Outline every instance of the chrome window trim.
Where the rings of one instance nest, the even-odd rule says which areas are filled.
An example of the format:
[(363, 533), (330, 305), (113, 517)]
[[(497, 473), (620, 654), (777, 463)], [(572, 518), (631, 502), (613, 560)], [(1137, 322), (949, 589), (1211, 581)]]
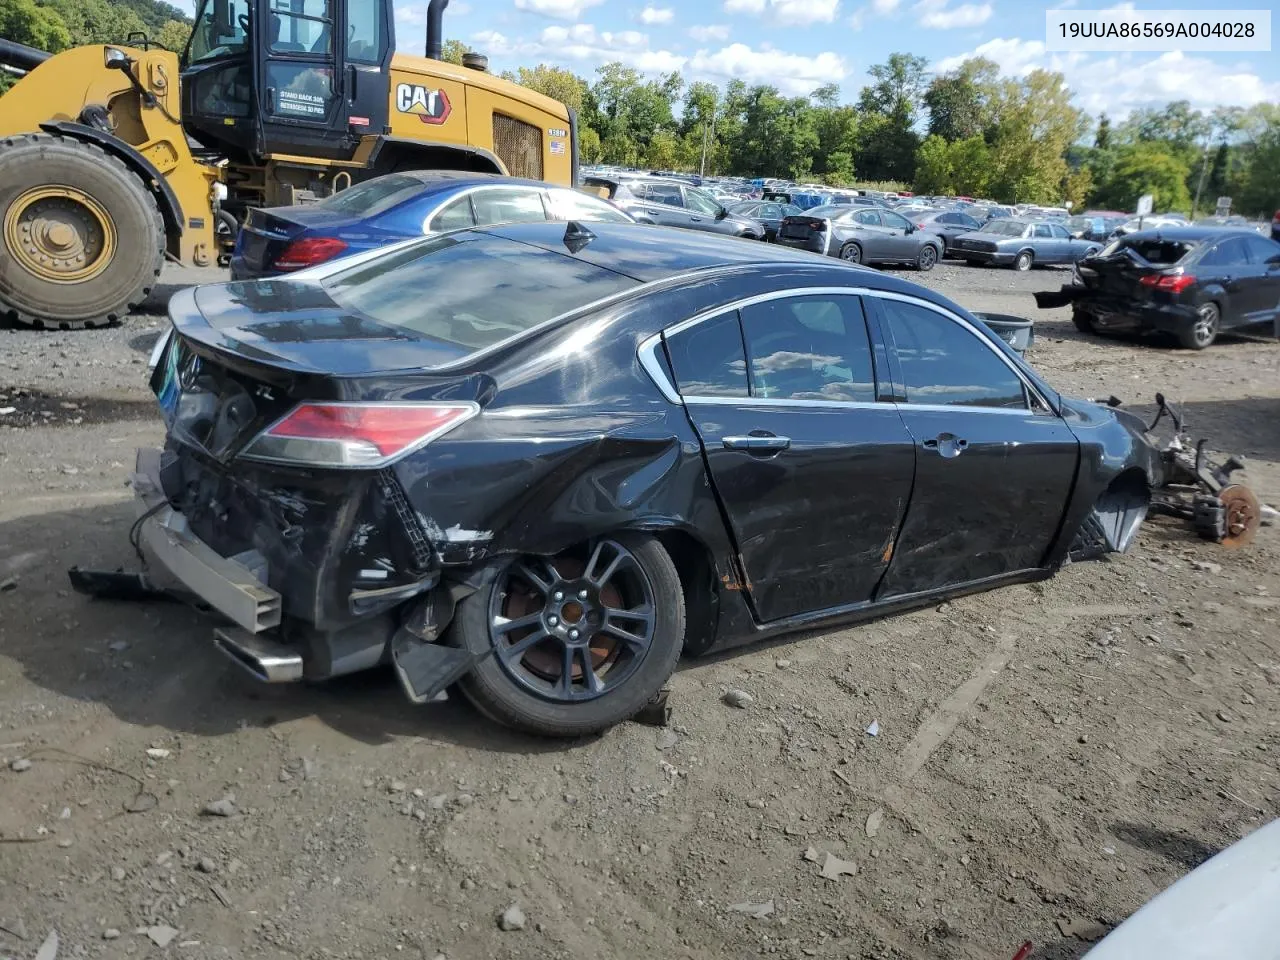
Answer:
[(861, 287), (803, 287), (759, 294), (709, 309), (677, 323), (645, 339), (638, 348), (638, 361), (665, 398), (674, 405), (692, 402), (718, 404), (831, 406), (846, 409), (858, 407), (881, 407), (886, 402), (793, 400), (775, 398), (682, 396), (668, 377), (656, 352), (664, 337), (676, 335), (703, 322), (756, 304), (780, 299), (827, 295), (845, 295), (888, 299), (926, 308), (959, 324), (984, 347), (1000, 360), (1022, 383), (1029, 396), (1025, 408), (1015, 408), (963, 405), (901, 404), (912, 410), (989, 412), (1044, 416), (1034, 408), (1037, 401), (1054, 417), (1053, 407), (1021, 370), (966, 319), (939, 305), (907, 294)]

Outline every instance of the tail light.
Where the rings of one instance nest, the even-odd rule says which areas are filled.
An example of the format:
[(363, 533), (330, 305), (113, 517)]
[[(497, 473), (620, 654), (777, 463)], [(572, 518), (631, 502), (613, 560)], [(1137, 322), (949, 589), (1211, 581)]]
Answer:
[(1141, 277), (1140, 284), (1151, 289), (1174, 293), (1180, 293), (1195, 284), (1198, 280), (1195, 276), (1187, 274), (1166, 275), (1152, 274)]
[(477, 414), (480, 406), (472, 402), (410, 403), (383, 402), (363, 403), (317, 403), (301, 403), (288, 414), (254, 438), (239, 455), (248, 459), (301, 466), (339, 468), (380, 468), (429, 443)]
[(322, 263), (334, 258), (346, 250), (348, 245), (338, 238), (324, 237), (308, 237), (293, 241), (281, 252), (272, 265), (274, 269), (285, 272), (296, 271)]
[(917, 229), (922, 230), (926, 228), (925, 222), (921, 222), (916, 225)]

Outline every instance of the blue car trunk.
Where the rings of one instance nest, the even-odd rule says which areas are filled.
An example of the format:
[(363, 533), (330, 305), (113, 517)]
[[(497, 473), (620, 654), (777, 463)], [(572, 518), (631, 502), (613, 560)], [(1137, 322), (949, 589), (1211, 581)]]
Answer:
[(245, 278), (274, 272), (274, 262), (291, 242), (303, 236), (337, 236), (343, 229), (359, 226), (362, 221), (343, 212), (332, 211), (319, 206), (293, 206), (250, 210), (237, 238), (234, 256), (240, 260), (239, 271)]

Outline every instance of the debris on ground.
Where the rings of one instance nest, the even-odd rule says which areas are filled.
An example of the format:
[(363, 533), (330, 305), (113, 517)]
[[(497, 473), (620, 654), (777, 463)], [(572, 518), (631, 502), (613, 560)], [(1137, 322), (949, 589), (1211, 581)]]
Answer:
[(816, 848), (812, 847), (807, 848), (803, 855), (803, 859), (810, 862), (816, 862), (820, 859), (820, 855)]
[(1063, 937), (1072, 937), (1087, 942), (1094, 942), (1103, 938), (1108, 933), (1108, 928), (1095, 922), (1076, 918), (1064, 919), (1060, 918), (1055, 921), (1058, 928)]
[(148, 748), (145, 753), (149, 758), (158, 760), (161, 759), (167, 759), (171, 754), (170, 750), (163, 748)]
[(868, 838), (873, 838), (878, 835), (883, 819), (883, 810), (878, 808), (869, 815), (865, 823), (865, 833)]
[(825, 879), (837, 881), (843, 876), (854, 876), (857, 872), (856, 863), (838, 858), (831, 854), (827, 853), (819, 874)]
[(32, 760), (25, 758), (19, 758), (10, 762), (9, 766), (12, 771), (20, 773), (29, 770), (32, 765)]
[(498, 919), (498, 927), (504, 931), (519, 931), (525, 928), (527, 920), (523, 910), (516, 904), (512, 904), (501, 913)]
[(869, 736), (873, 737), (877, 737), (880, 731), (880, 729), (878, 720), (874, 720), (866, 729), (865, 733)]
[(146, 935), (158, 947), (163, 948), (169, 945), (178, 935), (179, 931), (171, 926), (164, 924), (152, 925), (146, 929)]
[(237, 813), (237, 808), (234, 801), (234, 794), (229, 794), (219, 799), (205, 804), (201, 811), (202, 815), (227, 818), (234, 817)]
[(745, 709), (755, 702), (755, 698), (750, 694), (740, 689), (732, 688), (726, 691), (722, 698), (723, 702), (728, 705), (740, 709)]
[(742, 913), (753, 919), (763, 919), (775, 913), (775, 905), (773, 899), (761, 902), (745, 902), (733, 904), (728, 907), (730, 911)]
[(51, 930), (45, 940), (37, 951), (34, 960), (56, 960), (59, 948), (59, 937), (56, 930)]

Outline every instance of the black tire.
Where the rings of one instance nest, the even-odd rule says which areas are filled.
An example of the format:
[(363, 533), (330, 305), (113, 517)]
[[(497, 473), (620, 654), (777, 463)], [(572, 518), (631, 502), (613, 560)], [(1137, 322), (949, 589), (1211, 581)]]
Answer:
[[(145, 301), (159, 277), (165, 250), (165, 235), (162, 217), (154, 199), (143, 184), (121, 161), (94, 145), (59, 136), (29, 134), (0, 140), (0, 301), (0, 314), (36, 328), (72, 329), (101, 326), (118, 321)], [(15, 231), (23, 228), (16, 204), (40, 188), (68, 187), (88, 197), (102, 209), (114, 236), (112, 253), (108, 254), (104, 240), (97, 255), (105, 258), (98, 272), (80, 281), (42, 279), (15, 256), (8, 239), (11, 213)]]
[(855, 242), (850, 241), (841, 247), (839, 253), (840, 259), (849, 263), (858, 264), (862, 264), (862, 248)]
[(1094, 321), (1092, 317), (1087, 311), (1083, 310), (1078, 307), (1074, 307), (1072, 311), (1072, 321), (1078, 331), (1091, 334), (1096, 333)]
[(616, 688), (592, 699), (568, 703), (540, 697), (515, 681), (493, 651), (494, 647), (490, 629), (491, 603), (503, 580), (503, 574), (524, 558), (514, 558), (490, 573), (481, 589), (459, 603), (451, 629), (454, 643), (483, 657), (474, 670), (457, 685), (479, 711), (500, 724), (540, 736), (571, 738), (597, 733), (633, 717), (658, 693), (671, 675), (683, 649), (685, 629), (685, 608), (680, 579), (672, 560), (660, 543), (651, 537), (626, 533), (601, 539), (618, 543), (635, 557), (652, 590), (655, 617), (652, 641), (639, 664)]
[(933, 269), (939, 258), (938, 250), (931, 244), (926, 244), (919, 249), (915, 265), (917, 269), (922, 272), (927, 272)]
[(1031, 269), (1034, 263), (1034, 255), (1030, 250), (1025, 250), (1018, 253), (1012, 265), (1013, 269), (1020, 272), (1025, 272)]
[(1193, 326), (1178, 333), (1178, 341), (1184, 349), (1201, 350), (1211, 345), (1216, 340), (1221, 328), (1221, 312), (1216, 303), (1208, 302), (1198, 308), (1196, 322)]

